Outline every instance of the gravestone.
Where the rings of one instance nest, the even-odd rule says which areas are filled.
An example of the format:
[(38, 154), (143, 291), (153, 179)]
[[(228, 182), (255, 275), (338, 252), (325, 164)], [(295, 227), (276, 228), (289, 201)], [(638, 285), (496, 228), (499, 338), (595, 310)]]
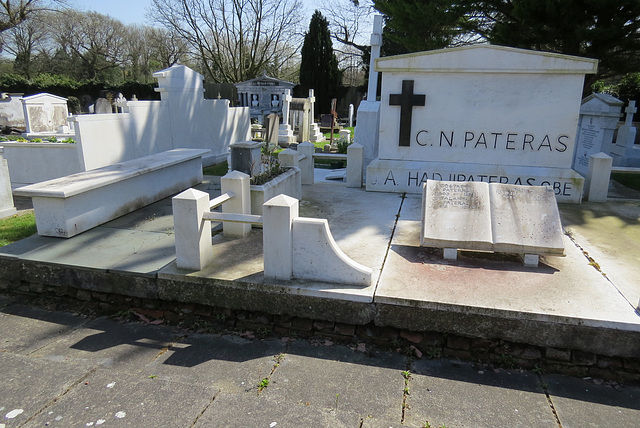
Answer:
[(315, 121), (315, 102), (316, 100), (313, 89), (309, 89), (309, 95), (308, 99), (310, 104), (310, 132), (309, 141), (314, 142), (321, 142), (325, 140), (324, 136), (321, 131), (319, 125)]
[(423, 187), (423, 199), (421, 237), (421, 246), (540, 255), (564, 255), (564, 246), (563, 235), (557, 203), (553, 189), (543, 186), (510, 185), (506, 184), (479, 182), (453, 182), (428, 180)]
[(0, 218), (2, 218), (15, 214), (17, 211), (14, 204), (7, 160), (3, 158), (4, 148), (0, 145)]
[(26, 127), (26, 134), (53, 134), (57, 132), (59, 127), (67, 124), (68, 113), (67, 100), (68, 99), (47, 93), (42, 93), (22, 98)]
[(282, 109), (282, 122), (279, 128), (278, 141), (279, 145), (283, 147), (287, 147), (291, 143), (296, 141), (290, 121), (290, 105), (292, 98), (290, 89), (286, 89), (282, 95), (281, 100), (283, 104)]
[(369, 191), (418, 193), (427, 179), (450, 181), (467, 181), (552, 187), (559, 201), (580, 202), (584, 178), (571, 169), (584, 75), (596, 71), (597, 60), (490, 45), (475, 45), (463, 47), (378, 58), (374, 69), (383, 73), (378, 141), (378, 157), (368, 164), (366, 186)]
[(94, 106), (94, 113), (96, 114), (100, 114), (113, 113), (113, 108), (111, 103), (108, 99), (104, 98), (98, 98)]
[(299, 142), (309, 141), (310, 131), (310, 103), (308, 98), (292, 98), (290, 106), (290, 114), (296, 118), (294, 122), (298, 131), (296, 141)]
[(610, 154), (613, 160), (613, 166), (632, 167), (640, 167), (640, 146), (635, 145), (636, 136), (637, 132), (636, 128), (633, 124), (633, 117), (637, 110), (635, 105), (635, 101), (631, 100), (625, 111), (625, 119), (624, 124), (618, 127), (616, 140), (612, 147)]
[(22, 101), (23, 93), (4, 93), (0, 93), (0, 127), (20, 128), (24, 129), (26, 125)]
[(274, 113), (267, 115), (265, 123), (266, 135), (265, 141), (270, 145), (274, 145), (278, 143), (278, 136), (280, 121), (278, 115)]
[(575, 155), (572, 168), (586, 178), (588, 172), (589, 158), (596, 153), (610, 153), (612, 149), (612, 141), (621, 113), (621, 109), (624, 104), (622, 101), (608, 94), (594, 93), (585, 98), (581, 104)]

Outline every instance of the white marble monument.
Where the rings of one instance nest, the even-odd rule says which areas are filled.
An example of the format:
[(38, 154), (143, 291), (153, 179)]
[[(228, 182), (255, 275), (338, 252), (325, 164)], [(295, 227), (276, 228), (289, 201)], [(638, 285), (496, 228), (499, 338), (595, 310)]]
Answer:
[(602, 152), (607, 153), (611, 153), (613, 136), (621, 114), (621, 110), (624, 103), (620, 100), (608, 94), (594, 93), (585, 98), (582, 102), (578, 127), (578, 133), (576, 141), (575, 155), (573, 165), (573, 169), (586, 178), (589, 166), (589, 160), (592, 155)]
[(32, 136), (44, 134), (56, 134), (61, 126), (66, 126), (68, 115), (67, 99), (62, 97), (46, 93), (38, 94), (22, 98), (26, 127), (26, 136)]
[(421, 246), (446, 248), (450, 250), (451, 255), (445, 254), (445, 258), (454, 258), (458, 249), (502, 252), (535, 255), (564, 255), (563, 233), (558, 209), (553, 190), (544, 186), (530, 186), (480, 182), (459, 182), (428, 180), (423, 186), (423, 200), (421, 234)]
[(638, 111), (635, 105), (635, 101), (631, 100), (625, 110), (625, 120), (623, 124), (618, 127), (616, 141), (611, 147), (610, 154), (613, 160), (613, 165), (625, 167), (636, 167), (640, 166), (640, 146), (635, 144), (637, 132), (636, 128), (633, 124), (633, 116)]
[(583, 177), (571, 169), (584, 75), (597, 71), (597, 60), (490, 45), (474, 45), (465, 47), (415, 53), (377, 59), (375, 69), (383, 74), (380, 111), (378, 156), (367, 167), (366, 190), (389, 192), (419, 192), (427, 179), (547, 186), (553, 189), (558, 201), (579, 203), (582, 196)]

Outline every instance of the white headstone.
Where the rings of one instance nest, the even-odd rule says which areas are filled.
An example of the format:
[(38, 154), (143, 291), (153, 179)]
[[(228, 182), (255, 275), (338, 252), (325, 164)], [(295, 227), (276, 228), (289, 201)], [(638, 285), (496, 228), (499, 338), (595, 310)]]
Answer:
[(113, 110), (111, 102), (108, 99), (104, 98), (98, 98), (96, 101), (94, 108), (94, 113), (97, 114), (102, 114), (113, 113)]
[(471, 181), (552, 187), (559, 201), (579, 202), (582, 195), (583, 178), (571, 169), (584, 75), (596, 71), (597, 60), (490, 45), (475, 45), (463, 47), (380, 58), (376, 62), (376, 70), (383, 72), (378, 156), (367, 168), (367, 190), (417, 193), (427, 179), (451, 181)]
[(620, 100), (608, 94), (594, 93), (585, 98), (582, 102), (578, 127), (578, 131), (573, 168), (585, 178), (588, 172), (589, 158), (593, 155), (600, 152), (610, 153), (612, 149), (612, 142), (614, 133), (621, 114), (621, 109), (624, 103)]
[(278, 139), (278, 143), (286, 147), (290, 143), (297, 141), (293, 133), (293, 130), (290, 124), (290, 105), (292, 98), (290, 89), (286, 89), (282, 95), (282, 121), (280, 125)]

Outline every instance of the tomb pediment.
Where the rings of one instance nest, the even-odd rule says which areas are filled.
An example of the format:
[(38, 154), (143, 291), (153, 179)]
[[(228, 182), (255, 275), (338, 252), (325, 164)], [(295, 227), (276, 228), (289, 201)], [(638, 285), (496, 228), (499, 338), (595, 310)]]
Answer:
[(474, 73), (541, 73), (594, 74), (597, 70), (598, 60), (560, 54), (527, 50), (508, 47), (482, 44), (461, 47), (436, 50), (379, 58), (375, 62), (375, 70), (379, 72), (400, 72), (409, 73), (413, 72)]

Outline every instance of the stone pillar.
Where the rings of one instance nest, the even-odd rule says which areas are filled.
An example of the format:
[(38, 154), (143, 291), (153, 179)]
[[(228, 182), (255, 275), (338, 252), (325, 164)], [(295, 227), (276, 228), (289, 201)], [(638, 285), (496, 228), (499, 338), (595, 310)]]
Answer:
[(291, 280), (293, 273), (293, 247), (292, 224), (294, 219), (298, 217), (299, 213), (299, 202), (297, 199), (281, 194), (264, 203), (263, 208), (263, 241), (264, 263), (264, 277), (285, 280)]
[(347, 187), (356, 188), (362, 187), (363, 179), (363, 171), (364, 147), (360, 144), (351, 144), (347, 149), (347, 166), (346, 171)]
[(189, 189), (172, 198), (172, 203), (174, 222), (174, 230), (177, 268), (200, 271), (213, 261), (213, 252), (210, 221), (203, 220), (203, 214), (209, 211), (209, 194), (195, 189)]
[(612, 165), (612, 158), (604, 153), (600, 152), (590, 157), (587, 177), (586, 177), (584, 187), (588, 202), (606, 202), (607, 198), (610, 178)]
[(264, 143), (253, 141), (244, 141), (230, 144), (230, 161), (229, 166), (231, 171), (235, 170), (253, 176), (257, 175), (261, 173), (261, 150)]
[(14, 205), (12, 192), (9, 172), (7, 160), (3, 158), (4, 147), (0, 146), (0, 218), (8, 217), (16, 213), (17, 211)]
[(354, 110), (354, 106), (355, 105), (351, 104), (349, 106), (349, 127), (353, 127), (353, 120)]
[(370, 41), (371, 47), (369, 78), (367, 96), (367, 101), (376, 101), (376, 96), (378, 81), (378, 72), (374, 71), (375, 65), (375, 59), (380, 58), (380, 51), (382, 40), (382, 15), (375, 15), (374, 18), (373, 30)]
[[(222, 213), (251, 214), (250, 181), (249, 175), (236, 171), (232, 171), (221, 178), (221, 193), (233, 192), (235, 195), (232, 199), (222, 204)], [(239, 223), (223, 222), (223, 232), (225, 236), (238, 237), (245, 237), (251, 230), (251, 224), (245, 223)]]
[(299, 161), (299, 166), (301, 170), (301, 179), (302, 185), (310, 185), (314, 184), (314, 162), (313, 155), (315, 152), (315, 145), (309, 141), (299, 144), (297, 150), (300, 155), (305, 155), (304, 159)]
[(280, 165), (284, 168), (294, 167), (298, 168), (299, 166), (298, 152), (290, 149), (286, 149), (278, 154), (278, 158)]

